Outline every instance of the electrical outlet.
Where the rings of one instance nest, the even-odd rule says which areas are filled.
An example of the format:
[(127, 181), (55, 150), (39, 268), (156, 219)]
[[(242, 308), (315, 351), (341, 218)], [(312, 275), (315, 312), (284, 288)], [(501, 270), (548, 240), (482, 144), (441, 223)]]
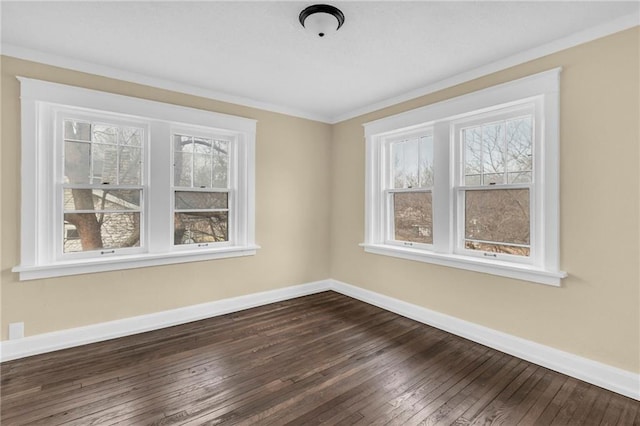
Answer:
[(24, 337), (24, 322), (17, 322), (15, 323), (10, 323), (9, 326), (9, 340), (19, 339)]

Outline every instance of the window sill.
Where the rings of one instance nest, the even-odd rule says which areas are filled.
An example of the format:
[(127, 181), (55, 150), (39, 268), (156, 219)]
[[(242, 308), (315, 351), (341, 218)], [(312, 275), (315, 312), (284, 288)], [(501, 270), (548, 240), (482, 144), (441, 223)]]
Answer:
[(149, 253), (121, 256), (113, 256), (98, 259), (66, 261), (43, 265), (15, 266), (11, 272), (18, 272), (20, 281), (92, 273), (172, 264), (255, 255), (260, 246), (254, 245), (248, 246), (229, 246), (221, 248), (192, 250), (167, 253)]
[(376, 254), (383, 255), (462, 269), (523, 280), (543, 284), (559, 287), (562, 279), (569, 275), (563, 271), (550, 271), (542, 269), (529, 265), (525, 265), (515, 264), (493, 260), (479, 259), (460, 255), (429, 252), (417, 249), (378, 244), (360, 244), (366, 252)]

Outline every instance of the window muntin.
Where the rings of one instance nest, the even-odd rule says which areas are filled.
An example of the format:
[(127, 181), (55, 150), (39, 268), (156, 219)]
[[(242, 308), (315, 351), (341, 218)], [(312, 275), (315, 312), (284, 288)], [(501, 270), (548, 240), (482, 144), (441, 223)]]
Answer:
[(385, 156), (389, 164), (384, 191), (387, 205), (386, 210), (387, 214), (386, 227), (387, 243), (408, 246), (433, 244), (433, 224), (432, 191), (434, 178), (433, 171), (433, 133), (430, 127), (407, 133), (392, 136), (387, 139)]
[(71, 110), (60, 109), (57, 114), (57, 128), (61, 130), (55, 134), (62, 139), (56, 144), (62, 149), (61, 176), (56, 179), (62, 182), (57, 199), (57, 211), (63, 212), (57, 221), (55, 243), (60, 258), (101, 256), (107, 254), (114, 254), (116, 249), (123, 253), (143, 250), (145, 245), (142, 240), (144, 225), (144, 189), (142, 185), (144, 168), (143, 143), (147, 130), (139, 124), (125, 122), (107, 114), (91, 116)]
[(234, 197), (232, 191), (230, 169), (233, 159), (232, 155), (233, 141), (216, 135), (204, 136), (195, 136), (188, 132), (173, 133), (173, 159), (174, 231), (173, 246), (186, 246), (207, 247), (211, 244), (223, 245), (230, 241), (229, 229)]

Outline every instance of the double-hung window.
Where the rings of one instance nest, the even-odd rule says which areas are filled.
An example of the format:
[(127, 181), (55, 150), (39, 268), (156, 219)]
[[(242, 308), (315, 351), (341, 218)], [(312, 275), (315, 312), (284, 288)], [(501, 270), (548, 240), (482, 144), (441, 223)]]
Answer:
[(367, 252), (426, 262), (553, 285), (558, 285), (566, 273), (559, 270), (559, 213), (558, 142), (559, 69), (532, 76), (365, 124), (365, 135), (367, 140), (365, 240), (362, 244)]
[(464, 255), (497, 258), (525, 264), (536, 255), (531, 251), (538, 247), (532, 243), (532, 231), (542, 225), (535, 222), (535, 189), (533, 153), (534, 149), (534, 126), (537, 122), (535, 114), (535, 104), (527, 104), (454, 123), (456, 163), (457, 167), (454, 184), (457, 209), (456, 216), (457, 236), (456, 251)]
[(387, 140), (384, 148), (388, 163), (388, 172), (385, 179), (385, 194), (388, 223), (386, 227), (388, 234), (386, 240), (391, 244), (429, 248), (433, 243), (433, 222), (432, 199), (433, 175), (433, 137), (430, 127), (396, 135)]
[[(144, 248), (142, 244), (145, 215), (143, 202), (145, 194), (143, 182), (145, 166), (143, 150), (144, 142), (148, 134), (148, 127), (138, 122), (126, 122), (118, 117), (108, 114), (90, 115), (71, 109), (59, 109), (54, 124), (57, 131), (54, 137), (62, 142), (56, 144), (55, 160), (62, 176), (57, 177), (61, 184), (57, 186), (53, 211), (55, 216), (62, 214), (62, 218), (55, 218), (52, 228), (55, 234), (54, 240), (58, 258), (86, 258), (92, 256), (95, 250), (101, 254), (114, 253), (117, 248), (122, 253), (140, 253)], [(63, 238), (60, 244), (57, 237)]]
[(30, 79), (20, 78), (22, 111), (22, 163), (21, 264), (14, 268), (23, 280), (256, 254), (257, 247), (254, 241), (254, 201), (255, 121), (249, 119)]
[(173, 132), (173, 185), (172, 189), (175, 227), (173, 246), (191, 246), (204, 247), (216, 243), (229, 244), (229, 229), (235, 229), (229, 223), (234, 212), (229, 210), (230, 202), (231, 192), (229, 167), (232, 157), (233, 141), (221, 135), (198, 133), (188, 130)]

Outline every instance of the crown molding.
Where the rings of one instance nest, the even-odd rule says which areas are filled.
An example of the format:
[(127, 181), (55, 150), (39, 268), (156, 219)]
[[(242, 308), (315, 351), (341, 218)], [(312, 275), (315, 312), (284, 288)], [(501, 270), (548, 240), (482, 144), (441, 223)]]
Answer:
[(0, 50), (0, 54), (21, 59), (81, 72), (172, 91), (176, 92), (239, 105), (311, 120), (329, 123), (330, 118), (306, 111), (243, 97), (183, 83), (127, 71), (112, 67), (53, 54), (16, 45), (3, 43)]
[(263, 110), (330, 124), (334, 124), (451, 87), (545, 56), (640, 25), (640, 16), (636, 14), (629, 14), (616, 19), (553, 41), (543, 45), (461, 73), (393, 97), (343, 113), (333, 116), (325, 116), (298, 109), (257, 100), (165, 79), (144, 75), (94, 63), (48, 53), (16, 45), (3, 43), (0, 47), (0, 54), (53, 66), (173, 91), (186, 94)]
[(387, 99), (337, 115), (330, 120), (330, 124), (334, 124), (391, 106), (442, 90), (527, 62), (619, 32), (640, 25), (640, 15), (630, 14), (605, 23), (570, 35), (485, 65), (464, 72), (453, 76)]

